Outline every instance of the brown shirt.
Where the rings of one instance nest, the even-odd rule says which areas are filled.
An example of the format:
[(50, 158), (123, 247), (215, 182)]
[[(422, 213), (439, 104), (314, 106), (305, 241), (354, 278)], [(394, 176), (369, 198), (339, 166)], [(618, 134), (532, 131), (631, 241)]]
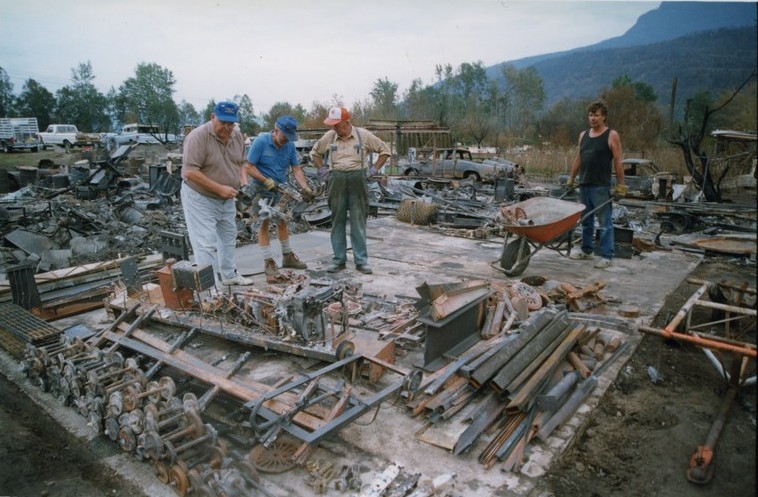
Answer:
[[(327, 131), (322, 138), (317, 141), (310, 152), (311, 156), (322, 156), (329, 150), (329, 156), (325, 164), (333, 171), (354, 171), (368, 168), (368, 160), (371, 153), (376, 153), (380, 155), (390, 155), (391, 153), (388, 145), (366, 129), (352, 126), (351, 134), (347, 137), (341, 139), (334, 130)], [(360, 132), (360, 141), (356, 134)]]
[[(241, 169), (246, 163), (244, 140), (239, 128), (235, 127), (226, 145), (214, 134), (212, 121), (210, 121), (195, 129), (185, 138), (183, 146), (183, 171), (198, 170), (206, 176), (220, 184), (240, 189)], [(190, 187), (199, 193), (214, 198), (219, 198), (216, 194), (195, 183), (187, 180), (183, 177)]]

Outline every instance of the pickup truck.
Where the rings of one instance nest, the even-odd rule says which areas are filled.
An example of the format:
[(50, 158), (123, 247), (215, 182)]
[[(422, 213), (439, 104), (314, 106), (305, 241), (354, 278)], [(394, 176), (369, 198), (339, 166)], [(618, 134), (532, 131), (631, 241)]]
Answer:
[(499, 177), (506, 177), (518, 164), (504, 159), (475, 162), (469, 149), (465, 148), (440, 148), (432, 150), (420, 160), (414, 158), (410, 161), (400, 165), (405, 176), (416, 175), (460, 179), (468, 179), (478, 182), (492, 182)]
[(100, 143), (100, 138), (99, 134), (86, 134), (78, 131), (77, 126), (70, 124), (50, 124), (45, 132), (39, 132), (39, 138), (43, 143), (45, 147), (56, 145), (64, 147), (68, 149), (72, 147), (95, 146)]
[(177, 143), (177, 137), (173, 134), (162, 133), (158, 126), (138, 124), (125, 124), (119, 134), (107, 134), (105, 139), (110, 147), (133, 144), (152, 144)]
[(6, 153), (22, 150), (28, 150), (35, 152), (42, 150), (44, 146), (39, 140), (38, 136), (39, 130), (36, 118), (0, 118), (0, 148)]

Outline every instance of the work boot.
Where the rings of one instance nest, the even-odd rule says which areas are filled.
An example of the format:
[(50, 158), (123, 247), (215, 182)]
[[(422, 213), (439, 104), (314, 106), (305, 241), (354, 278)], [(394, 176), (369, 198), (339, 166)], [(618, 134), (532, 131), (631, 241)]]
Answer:
[(372, 274), (373, 272), (371, 268), (367, 265), (357, 265), (355, 269), (364, 274)]
[(282, 268), (301, 269), (307, 269), (307, 265), (299, 260), (297, 256), (296, 256), (294, 252), (291, 252), (283, 254), (282, 263)]
[(326, 269), (327, 272), (331, 273), (335, 273), (343, 270), (347, 267), (346, 266), (345, 264), (330, 264)]
[(268, 276), (274, 276), (279, 274), (278, 272), (278, 268), (274, 260), (270, 258), (268, 258), (264, 260), (264, 266), (265, 274)]

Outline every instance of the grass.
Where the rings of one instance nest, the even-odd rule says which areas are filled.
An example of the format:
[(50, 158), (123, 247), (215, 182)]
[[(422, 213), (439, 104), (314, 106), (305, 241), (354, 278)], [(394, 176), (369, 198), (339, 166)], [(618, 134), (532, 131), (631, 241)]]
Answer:
[[(525, 167), (528, 178), (539, 181), (557, 182), (560, 175), (569, 173), (576, 153), (575, 148), (565, 149), (538, 149), (534, 148), (516, 155), (506, 154), (504, 158), (516, 162)], [(84, 158), (82, 151), (78, 149), (68, 152), (58, 146), (41, 152), (21, 152), (6, 154), (0, 152), (0, 168), (10, 170), (20, 167), (38, 166), (41, 160), (46, 159), (52, 160), (54, 164), (70, 166), (76, 162)], [(629, 151), (624, 151), (624, 158), (646, 158), (652, 160), (659, 166), (661, 171), (672, 172), (679, 178), (689, 174), (685, 168), (682, 152), (677, 148), (669, 147), (649, 150), (645, 152)], [(157, 159), (157, 153), (166, 151), (161, 149), (157, 151), (132, 151), (132, 157), (136, 154), (150, 155), (152, 159)], [(99, 149), (97, 154), (105, 154), (104, 149)], [(98, 160), (105, 158), (98, 155)]]
[[(516, 162), (525, 167), (527, 178), (558, 183), (559, 176), (569, 173), (576, 154), (576, 148), (570, 149), (531, 149), (517, 155), (506, 155), (505, 158)], [(679, 178), (689, 174), (685, 166), (682, 152), (678, 149), (672, 147), (656, 149), (643, 153), (632, 151), (624, 151), (623, 158), (643, 158), (650, 159), (658, 165), (661, 171), (674, 173)]]
[(10, 153), (0, 153), (0, 169), (12, 170), (21, 167), (37, 167), (40, 163), (40, 161), (45, 159), (52, 160), (54, 164), (70, 166), (77, 161), (83, 158), (80, 150), (76, 149), (69, 153), (59, 147), (53, 147), (53, 148), (38, 152), (27, 152), (29, 151)]

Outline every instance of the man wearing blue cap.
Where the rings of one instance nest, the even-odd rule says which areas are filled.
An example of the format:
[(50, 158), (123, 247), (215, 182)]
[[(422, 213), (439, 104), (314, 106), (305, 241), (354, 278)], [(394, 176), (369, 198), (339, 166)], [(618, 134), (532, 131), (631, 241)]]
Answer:
[(219, 102), (215, 107), (210, 121), (191, 131), (184, 140), (183, 153), (181, 198), (187, 229), (195, 260), (200, 265), (210, 264), (224, 286), (249, 285), (253, 282), (238, 273), (234, 256), (237, 235), (236, 218), (236, 198), (239, 188), (247, 182), (244, 139), (237, 124), (238, 106), (232, 102)]
[[(251, 145), (247, 158), (247, 173), (252, 179), (254, 193), (253, 210), (257, 216), (260, 212), (262, 202), (272, 207), (277, 205), (281, 197), (279, 185), (285, 183), (290, 167), (306, 201), (312, 200), (314, 196), (307, 182), (300, 165), (297, 152), (294, 144), (297, 140), (297, 121), (291, 115), (284, 115), (276, 120), (273, 132), (259, 134)], [(290, 245), (287, 221), (281, 218), (275, 221), (277, 225), (277, 235), (282, 251), (282, 268), (306, 269), (307, 265), (298, 259)], [(264, 269), (267, 276), (274, 276), (278, 274), (278, 267), (275, 261), (270, 247), (269, 226), (269, 218), (264, 218), (261, 223), (258, 233), (258, 240), (264, 260)]]

